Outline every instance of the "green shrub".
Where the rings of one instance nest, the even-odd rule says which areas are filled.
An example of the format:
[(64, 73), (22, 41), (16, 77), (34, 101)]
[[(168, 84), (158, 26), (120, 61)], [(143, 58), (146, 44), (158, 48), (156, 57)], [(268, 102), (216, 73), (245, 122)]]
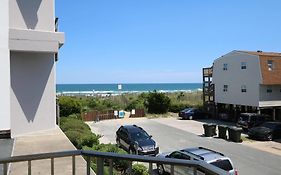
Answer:
[(77, 149), (81, 149), (83, 146), (87, 146), (91, 147), (94, 145), (98, 145), (99, 143), (99, 136), (98, 136), (91, 132), (91, 131), (88, 125), (86, 124), (81, 120), (75, 118), (69, 117), (62, 117), (61, 120), (60, 126), (61, 128), (69, 139)]
[(78, 99), (74, 97), (63, 96), (59, 98), (60, 114), (61, 117), (66, 117), (72, 114), (80, 113), (81, 111), (81, 100)]
[(142, 164), (134, 164), (132, 168), (132, 174), (135, 175), (148, 175), (149, 174), (148, 171), (147, 167), (146, 167)]
[(159, 93), (156, 91), (152, 92), (151, 91), (148, 95), (147, 100), (145, 104), (148, 110), (148, 113), (160, 114), (167, 113), (170, 106), (171, 101), (170, 98), (163, 93)]
[[(104, 152), (110, 152), (120, 154), (127, 154), (127, 152), (122, 149), (118, 148), (115, 144), (98, 144), (100, 145), (95, 145), (92, 147), (88, 147), (86, 146), (82, 148), (85, 150), (90, 150)], [(119, 159), (115, 159), (114, 161), (113, 159), (113, 165), (117, 170), (121, 171), (125, 171), (129, 166), (129, 165), (128, 161)], [(108, 165), (107, 159), (105, 162), (106, 165)]]
[(80, 132), (76, 130), (69, 130), (65, 132), (66, 135), (73, 144), (77, 149), (82, 149), (83, 146), (86, 146), (91, 147), (95, 145), (99, 144), (99, 142), (98, 137), (93, 134), (89, 133), (86, 133)]
[(145, 108), (144, 103), (144, 101), (140, 99), (136, 99), (138, 100), (135, 100), (129, 103), (127, 107), (124, 109), (127, 111), (131, 111), (133, 109), (144, 109)]
[(68, 130), (75, 130), (83, 132), (89, 132), (91, 133), (90, 127), (81, 120), (75, 118), (61, 117), (60, 123), (60, 127), (64, 132)]
[[(105, 165), (104, 168), (103, 175), (110, 175), (110, 168), (109, 167)], [(96, 163), (92, 161), (90, 166), (91, 166), (92, 169), (96, 172), (97, 172), (97, 167)], [(116, 171), (118, 170), (113, 169), (113, 175), (119, 175), (121, 174)]]
[(189, 108), (191, 106), (189, 104), (175, 103), (176, 104), (171, 104), (169, 108), (170, 113), (171, 112), (173, 112), (177, 113), (186, 108)]
[(77, 119), (82, 120), (81, 113), (75, 113), (77, 114), (72, 114), (67, 117), (72, 118), (73, 118)]

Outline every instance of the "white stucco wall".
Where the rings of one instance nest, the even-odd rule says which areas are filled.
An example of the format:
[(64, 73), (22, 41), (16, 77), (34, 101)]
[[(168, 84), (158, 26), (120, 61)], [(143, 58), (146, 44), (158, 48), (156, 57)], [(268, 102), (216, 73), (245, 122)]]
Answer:
[(55, 70), (54, 53), (11, 52), (11, 131), (12, 137), (38, 131), (43, 130), (51, 129), (56, 127), (55, 116)]
[[(257, 106), (259, 105), (259, 85), (262, 79), (261, 78), (260, 65), (258, 56), (234, 51), (219, 58), (214, 61), (213, 74), (213, 82), (215, 85), (215, 102), (220, 103), (240, 105)], [(247, 92), (243, 93), (241, 91), (241, 85), (246, 85)], [(247, 69), (241, 69), (241, 62), (246, 62), (247, 66)], [(223, 86), (228, 84), (228, 91), (223, 93)], [(228, 70), (224, 71), (223, 66), (224, 63), (228, 64)]]
[(54, 0), (9, 0), (10, 2), (10, 28), (21, 29), (32, 29), (40, 31), (54, 31), (55, 26), (54, 5)]
[(0, 28), (0, 77), (1, 86), (0, 84), (0, 98), (1, 96), (0, 105), (0, 130), (6, 130), (10, 129), (10, 67), (9, 50), (8, 46), (9, 36), (8, 37), (9, 29), (9, 0), (1, 0), (0, 3), (0, 19), (1, 23)]

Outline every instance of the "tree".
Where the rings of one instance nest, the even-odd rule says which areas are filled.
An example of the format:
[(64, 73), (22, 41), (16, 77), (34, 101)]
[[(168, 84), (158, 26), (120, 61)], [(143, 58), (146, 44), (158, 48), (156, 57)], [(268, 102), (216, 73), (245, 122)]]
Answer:
[(162, 114), (167, 112), (170, 106), (171, 101), (170, 98), (163, 93), (158, 93), (155, 89), (154, 91), (149, 93), (147, 97), (147, 99), (145, 105), (147, 108), (148, 109), (148, 113)]

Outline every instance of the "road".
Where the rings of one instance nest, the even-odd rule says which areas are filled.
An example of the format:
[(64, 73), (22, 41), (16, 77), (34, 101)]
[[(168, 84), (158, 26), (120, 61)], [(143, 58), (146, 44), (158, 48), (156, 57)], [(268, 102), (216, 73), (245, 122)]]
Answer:
[(209, 148), (220, 152), (231, 158), (240, 175), (280, 175), (281, 169), (281, 156), (262, 151), (237, 143), (230, 142), (222, 139), (212, 138), (208, 138), (188, 132), (188, 128), (180, 128), (174, 127), (169, 123), (158, 122), (157, 119), (145, 119), (141, 120), (126, 120), (128, 121), (114, 120), (104, 121), (90, 124), (93, 132), (103, 135), (102, 142), (108, 142), (115, 143), (115, 133), (118, 128), (123, 124), (136, 124), (142, 127), (151, 135), (153, 135), (154, 140), (155, 140), (160, 148), (160, 152), (167, 152), (188, 147), (192, 147), (201, 146)]

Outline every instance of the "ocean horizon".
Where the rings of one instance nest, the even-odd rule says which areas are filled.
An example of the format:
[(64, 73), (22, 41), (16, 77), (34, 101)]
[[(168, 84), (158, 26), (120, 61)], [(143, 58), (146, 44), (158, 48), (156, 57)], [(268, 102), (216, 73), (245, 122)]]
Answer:
[[(201, 91), (202, 89), (202, 83), (126, 83), (122, 84), (112, 83), (110, 84), (57, 84), (56, 87), (56, 91), (58, 95), (69, 94), (89, 94), (87, 95), (94, 94), (109, 94), (132, 93), (138, 93), (154, 91), (155, 90), (161, 92), (186, 92)], [(118, 86), (119, 84), (119, 88), (118, 90)], [(121, 88), (120, 90), (120, 86), (121, 84)]]

